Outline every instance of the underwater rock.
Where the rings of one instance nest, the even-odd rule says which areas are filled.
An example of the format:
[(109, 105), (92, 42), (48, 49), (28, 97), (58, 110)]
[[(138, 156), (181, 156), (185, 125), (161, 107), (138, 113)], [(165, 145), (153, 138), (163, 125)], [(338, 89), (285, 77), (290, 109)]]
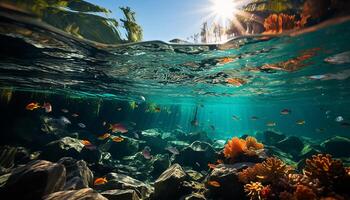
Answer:
[(337, 136), (335, 136), (325, 141), (321, 144), (325, 149), (325, 153), (327, 153), (332, 155), (335, 157), (349, 157), (350, 153), (350, 139), (345, 137)]
[(102, 196), (102, 195), (95, 191), (90, 188), (84, 188), (86, 189), (74, 190), (62, 191), (53, 193), (45, 197), (43, 200), (68, 200), (66, 199), (73, 200), (83, 200), (81, 199), (88, 200), (108, 200), (108, 199)]
[(238, 171), (235, 166), (234, 168), (233, 166), (220, 164), (214, 169), (213, 170), (207, 178), (207, 182), (211, 181), (215, 181), (219, 183), (221, 187), (215, 187), (209, 184), (205, 185), (209, 189), (206, 193), (206, 196), (213, 199), (217, 199), (230, 200), (234, 197), (236, 199), (245, 199), (245, 195), (243, 185), (240, 181), (239, 183), (238, 175)]
[(286, 136), (280, 133), (275, 132), (271, 131), (266, 131), (264, 132), (263, 133), (263, 143), (267, 145), (273, 145), (282, 140), (286, 138)]
[(181, 198), (180, 200), (206, 200), (206, 198), (204, 197), (205, 196), (200, 194), (194, 193), (193, 194), (187, 195)]
[(185, 148), (180, 151), (179, 155), (176, 155), (175, 160), (174, 162), (178, 163), (184, 166), (189, 166), (193, 168), (195, 170), (199, 171), (208, 169), (208, 163), (213, 163), (216, 159), (217, 154), (213, 147), (208, 143), (199, 141), (195, 141), (189, 146)]
[(64, 186), (66, 178), (66, 171), (64, 166), (60, 164), (52, 163), (48, 161), (41, 160), (37, 160), (31, 162), (24, 166), (19, 167), (13, 170), (6, 183), (1, 190), (0, 195), (3, 196), (10, 197), (13, 199), (18, 199), (35, 200), (40, 199), (44, 196), (57, 191), (60, 191)]
[(170, 164), (170, 159), (168, 155), (167, 154), (163, 155), (162, 154), (158, 154), (152, 159), (152, 163), (153, 169), (151, 172), (152, 176), (157, 177), (162, 173), (169, 167), (171, 163)]
[(224, 148), (227, 141), (225, 140), (215, 140), (213, 144), (212, 143), (213, 148), (219, 151), (223, 149)]
[(165, 148), (167, 144), (165, 140), (162, 137), (161, 131), (157, 129), (149, 129), (141, 132), (140, 137), (142, 140), (146, 141), (147, 145), (151, 148), (153, 154), (154, 153), (159, 153), (164, 152), (164, 148)]
[(17, 153), (16, 151), (15, 160), (15, 164), (25, 164), (29, 162), (34, 159), (36, 159), (36, 155), (40, 155), (36, 153), (38, 153), (39, 152), (34, 152), (32, 155), (29, 150), (23, 147), (16, 147)]
[(83, 159), (88, 162), (97, 162), (101, 159), (101, 154), (99, 150), (98, 149), (86, 148), (84, 146), (81, 142), (81, 140), (69, 137), (65, 137), (58, 140), (51, 142), (45, 146), (41, 156), (46, 160), (55, 161), (55, 162), (59, 160), (60, 158), (65, 157), (72, 157), (76, 159)]
[(189, 192), (184, 190), (183, 185), (182, 185), (184, 181), (188, 180), (188, 176), (179, 164), (175, 164), (171, 166), (158, 177), (154, 184), (154, 194), (152, 199), (178, 199), (182, 196), (186, 195), (186, 192)]
[(285, 152), (290, 154), (295, 157), (297, 157), (300, 153), (304, 147), (304, 144), (298, 137), (294, 136), (290, 136), (282, 140), (275, 144), (275, 146)]
[(198, 131), (196, 132), (191, 132), (187, 134), (182, 134), (177, 136), (177, 139), (183, 141), (185, 141), (189, 143), (192, 143), (199, 140), (202, 141), (209, 142), (211, 141), (208, 137), (206, 132), (202, 131)]
[(200, 173), (194, 170), (193, 170), (190, 169), (185, 171), (189, 176), (192, 180), (197, 181), (202, 181), (205, 177)]
[(129, 137), (123, 136), (124, 140), (124, 141), (116, 143), (117, 142), (109, 141), (111, 142), (111, 146), (109, 150), (108, 150), (111, 154), (114, 159), (121, 159), (122, 157), (132, 155), (138, 152), (140, 148), (139, 145), (140, 141), (137, 140)]
[(0, 175), (4, 174), (9, 173), (11, 169), (14, 165), (14, 162), (17, 151), (17, 149), (16, 147), (6, 146), (1, 146), (0, 149)]
[(124, 190), (114, 189), (116, 190), (108, 190), (100, 193), (109, 200), (141, 200), (135, 191), (130, 189)]
[(57, 163), (60, 164), (64, 165), (66, 169), (66, 182), (64, 188), (64, 190), (75, 190), (84, 188), (88, 188), (93, 182), (93, 175), (92, 171), (88, 168), (87, 164), (84, 160), (80, 160), (78, 161), (73, 158), (69, 157), (65, 157), (60, 159)]
[(129, 189), (134, 190), (141, 199), (147, 199), (153, 191), (153, 189), (151, 186), (144, 183), (140, 181), (126, 175), (117, 173), (110, 173), (105, 176), (108, 181), (106, 184), (93, 186), (95, 189), (103, 191), (118, 189)]

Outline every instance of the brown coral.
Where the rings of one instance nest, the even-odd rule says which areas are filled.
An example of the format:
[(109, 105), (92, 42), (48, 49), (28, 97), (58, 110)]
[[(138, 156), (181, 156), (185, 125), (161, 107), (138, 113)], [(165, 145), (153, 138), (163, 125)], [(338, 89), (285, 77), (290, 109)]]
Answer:
[(323, 186), (329, 186), (333, 185), (337, 182), (342, 178), (346, 176), (346, 171), (341, 160), (334, 160), (331, 155), (318, 154), (313, 156), (312, 155), (312, 159), (307, 159), (306, 161), (306, 165), (304, 169), (304, 173), (309, 177), (316, 179), (318, 179)]
[(290, 30), (298, 27), (298, 23), (296, 20), (294, 15), (289, 15), (285, 14), (281, 13), (283, 14), (272, 14), (267, 17), (264, 22), (265, 33), (268, 34), (274, 34), (281, 33), (286, 30)]
[(225, 157), (228, 159), (233, 160), (237, 158), (239, 156), (245, 154), (249, 156), (253, 156), (257, 154), (257, 150), (259, 150), (263, 149), (264, 145), (261, 143), (257, 142), (257, 140), (253, 137), (249, 136), (244, 140), (245, 139), (240, 139), (236, 137), (235, 137), (228, 141), (228, 143), (226, 144), (223, 152)]
[(251, 200), (260, 200), (261, 198), (261, 191), (263, 190), (264, 186), (259, 182), (252, 182), (244, 185), (244, 190), (247, 194), (247, 195), (250, 199)]
[(296, 190), (294, 192), (293, 196), (298, 200), (312, 200), (317, 199), (317, 195), (314, 193), (312, 189), (304, 185), (297, 185)]

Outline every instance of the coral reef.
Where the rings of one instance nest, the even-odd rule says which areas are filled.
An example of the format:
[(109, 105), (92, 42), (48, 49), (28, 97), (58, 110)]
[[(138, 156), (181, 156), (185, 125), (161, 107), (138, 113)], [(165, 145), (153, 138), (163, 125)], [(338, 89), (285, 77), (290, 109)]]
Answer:
[(260, 182), (252, 182), (248, 184), (245, 184), (244, 189), (245, 193), (246, 192), (248, 197), (252, 200), (256, 200), (261, 199), (261, 193), (264, 187)]
[(263, 144), (258, 142), (254, 137), (249, 136), (245, 139), (246, 140), (235, 137), (228, 141), (223, 151), (225, 158), (230, 160), (231, 162), (235, 161), (239, 157), (244, 155), (247, 156), (256, 156), (259, 152), (259, 150), (263, 150), (264, 146)]

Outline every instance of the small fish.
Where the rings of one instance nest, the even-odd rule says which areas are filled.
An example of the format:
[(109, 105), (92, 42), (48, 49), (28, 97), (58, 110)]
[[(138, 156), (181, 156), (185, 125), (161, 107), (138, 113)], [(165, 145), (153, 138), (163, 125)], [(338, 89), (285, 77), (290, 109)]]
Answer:
[(81, 140), (81, 142), (83, 145), (88, 146), (92, 145), (92, 143), (88, 140)]
[(329, 110), (328, 110), (324, 113), (327, 115), (328, 115), (332, 112)]
[(131, 101), (129, 104), (131, 109), (133, 110), (138, 107), (137, 103), (135, 101)]
[(70, 120), (63, 116), (59, 119), (62, 125), (64, 125), (71, 124)]
[(199, 167), (200, 167), (200, 165), (197, 161), (195, 164)]
[(120, 106), (118, 109), (117, 107), (117, 111), (121, 111), (122, 109)]
[(255, 116), (253, 116), (252, 115), (251, 120), (258, 120), (259, 118)]
[(52, 107), (50, 103), (48, 103), (44, 102), (43, 106), (41, 107), (44, 108), (46, 113), (52, 112)]
[(280, 114), (283, 115), (287, 115), (291, 113), (291, 110), (289, 109), (284, 109), (280, 111)]
[(79, 115), (75, 113), (74, 114), (73, 112), (72, 117), (78, 117)]
[(337, 122), (341, 122), (345, 119), (341, 116), (339, 116), (335, 118), (335, 121)]
[(140, 96), (140, 97), (142, 101), (146, 101), (145, 97), (144, 96)]
[(150, 152), (151, 151), (149, 147), (147, 145), (142, 151), (142, 155), (143, 155), (145, 159), (148, 159), (146, 160), (152, 159), (152, 156)]
[(99, 141), (100, 140), (104, 140), (110, 137), (111, 135), (108, 133), (106, 133), (100, 136), (98, 136)]
[(209, 163), (208, 164), (209, 169), (215, 169), (217, 165)]
[(240, 119), (238, 116), (234, 115), (232, 115), (232, 119), (237, 121), (241, 120)]
[(124, 138), (117, 136), (113, 138), (112, 141), (119, 143), (120, 142), (124, 141)]
[(95, 178), (94, 185), (102, 185), (107, 183), (108, 182), (106, 178), (97, 178), (96, 180)]
[(208, 185), (215, 187), (220, 187), (220, 183), (216, 181), (208, 181)]
[(296, 123), (298, 125), (304, 125), (306, 123), (305, 120), (297, 120)]
[(323, 60), (326, 62), (332, 64), (343, 64), (350, 63), (350, 51), (345, 51), (347, 52), (340, 53), (332, 56), (325, 59)]
[(136, 133), (134, 133), (134, 137), (137, 139), (139, 139), (139, 135)]
[(33, 111), (34, 110), (40, 108), (40, 107), (39, 103), (35, 102), (31, 102), (33, 103), (29, 103), (25, 108), (27, 110)]
[(109, 131), (110, 130), (114, 133), (120, 132), (121, 133), (127, 133), (128, 131), (124, 126), (124, 125), (120, 123), (118, 123), (111, 125), (110, 123), (109, 127)]
[(62, 109), (60, 110), (64, 113), (68, 113), (70, 111), (67, 109)]
[(134, 122), (131, 122), (129, 123), (133, 126), (134, 126), (138, 125)]
[(272, 127), (276, 126), (276, 122), (270, 121), (271, 122), (267, 122), (266, 125), (267, 126)]
[(78, 123), (77, 125), (81, 128), (86, 128), (86, 125), (82, 123)]
[(176, 155), (180, 154), (179, 153), (178, 149), (176, 147), (168, 146), (170, 147), (166, 147), (165, 150), (167, 150), (173, 154)]
[(103, 126), (107, 126), (105, 125), (107, 124), (104, 120), (102, 124)]
[(309, 79), (314, 80), (320, 80), (324, 79), (328, 77), (327, 75), (311, 75), (313, 76), (308, 76)]

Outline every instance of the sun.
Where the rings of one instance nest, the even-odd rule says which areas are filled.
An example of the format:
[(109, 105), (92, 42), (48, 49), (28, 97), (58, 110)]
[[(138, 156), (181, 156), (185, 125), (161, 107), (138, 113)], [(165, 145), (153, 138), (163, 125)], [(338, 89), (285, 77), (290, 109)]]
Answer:
[(232, 19), (234, 15), (236, 9), (236, 5), (234, 1), (235, 0), (211, 0), (212, 6), (212, 11), (215, 17), (222, 21), (226, 21)]

